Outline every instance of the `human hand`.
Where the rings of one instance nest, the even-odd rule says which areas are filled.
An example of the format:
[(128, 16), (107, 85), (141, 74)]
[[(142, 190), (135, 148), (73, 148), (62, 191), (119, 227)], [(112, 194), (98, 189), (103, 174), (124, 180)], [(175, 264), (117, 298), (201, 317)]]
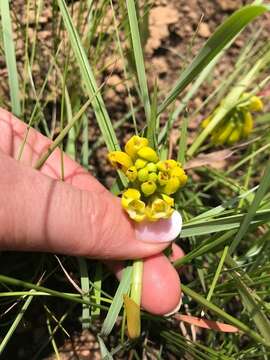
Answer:
[[(144, 267), (142, 297), (142, 306), (150, 312), (157, 314), (163, 314), (173, 311), (177, 306), (181, 299), (180, 281), (177, 273), (165, 256), (161, 253), (179, 233), (180, 229), (179, 216), (174, 216), (170, 219), (151, 224), (143, 232), (141, 226), (134, 225), (123, 211), (119, 200), (108, 191), (82, 167), (65, 155), (63, 159), (64, 165), (64, 183), (61, 179), (61, 153), (58, 148), (53, 152), (40, 171), (34, 170), (33, 166), (50, 145), (50, 140), (31, 128), (19, 163), (15, 160), (27, 130), (27, 126), (8, 112), (0, 108), (0, 205), (0, 248), (7, 250), (32, 251), (40, 251), (95, 258), (106, 260), (111, 268), (119, 275), (122, 264), (121, 260), (127, 259), (144, 258)], [(182, 254), (180, 249), (174, 245), (174, 257)], [(117, 264), (114, 260), (120, 260)]]

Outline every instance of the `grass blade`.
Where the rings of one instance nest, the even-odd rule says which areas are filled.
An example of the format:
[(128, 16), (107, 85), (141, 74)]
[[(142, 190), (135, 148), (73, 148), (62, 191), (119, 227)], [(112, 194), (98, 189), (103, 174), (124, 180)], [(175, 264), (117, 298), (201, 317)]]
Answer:
[(113, 299), (113, 300), (103, 324), (101, 331), (101, 336), (105, 336), (109, 335), (116, 321), (123, 304), (123, 295), (128, 293), (128, 292), (130, 288), (132, 272), (132, 266), (128, 266), (124, 269), (122, 277), (117, 290)]
[(131, 35), (133, 53), (135, 61), (137, 74), (143, 103), (145, 111), (146, 118), (149, 125), (151, 118), (151, 114), (150, 101), (148, 92), (147, 81), (145, 72), (143, 52), (140, 37), (139, 27), (138, 22), (135, 3), (133, 0), (127, 0), (126, 2)]
[(86, 88), (87, 93), (91, 101), (100, 129), (104, 137), (107, 148), (111, 151), (118, 150), (119, 148), (117, 139), (104, 103), (96, 82), (93, 72), (84, 49), (81, 42), (77, 31), (70, 15), (66, 4), (64, 0), (58, 0), (58, 5), (60, 9), (66, 29), (68, 33), (71, 45), (73, 51), (79, 67), (81, 74), (83, 80)]
[(11, 105), (13, 114), (19, 117), (21, 114), (20, 93), (19, 89), (19, 85), (17, 69), (15, 52), (15, 48), (13, 38), (11, 20), (9, 5), (9, 0), (0, 0), (0, 10), (1, 16), (2, 28), (4, 47), (5, 56), (8, 73), (9, 87), (10, 91)]
[(256, 212), (270, 185), (270, 160), (269, 160), (267, 165), (261, 182), (252, 203), (241, 225), (239, 230), (234, 239), (230, 247), (229, 252), (231, 254), (233, 253), (243, 237), (247, 233), (249, 226), (253, 219), (255, 215), (256, 217)]

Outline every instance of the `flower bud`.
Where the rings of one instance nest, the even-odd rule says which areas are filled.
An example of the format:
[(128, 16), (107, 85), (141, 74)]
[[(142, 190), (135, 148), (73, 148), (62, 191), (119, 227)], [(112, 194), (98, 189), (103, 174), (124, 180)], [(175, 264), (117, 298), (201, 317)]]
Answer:
[(144, 182), (141, 186), (141, 189), (145, 196), (149, 196), (153, 194), (156, 191), (157, 187), (155, 183), (156, 182), (150, 181), (146, 181), (148, 182)]
[(156, 163), (158, 160), (158, 156), (155, 150), (154, 151), (151, 147), (145, 146), (144, 145), (137, 153), (137, 155), (141, 158), (148, 161)]
[(151, 162), (147, 164), (146, 167), (147, 168), (149, 172), (156, 172), (157, 170), (157, 165), (155, 163)]
[(135, 162), (135, 167), (138, 169), (144, 168), (146, 166), (147, 162), (148, 161), (139, 158), (139, 160), (138, 158)]
[(150, 173), (149, 172), (148, 179), (149, 180), (156, 182), (158, 178), (158, 175), (154, 172)]
[(137, 174), (138, 179), (140, 182), (144, 182), (148, 180), (148, 177), (149, 173), (147, 169), (148, 168), (142, 168), (144, 169), (140, 169), (138, 172), (138, 176)]

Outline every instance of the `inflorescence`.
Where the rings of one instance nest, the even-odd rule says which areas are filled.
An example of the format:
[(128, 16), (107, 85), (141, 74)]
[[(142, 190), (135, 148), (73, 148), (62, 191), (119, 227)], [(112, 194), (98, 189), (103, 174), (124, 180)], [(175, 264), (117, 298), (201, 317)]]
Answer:
[(145, 220), (154, 221), (164, 218), (168, 218), (173, 214), (174, 200), (172, 196), (187, 182), (187, 176), (180, 163), (172, 159), (166, 160), (160, 160), (156, 151), (150, 147), (146, 138), (134, 135), (130, 138), (125, 146), (125, 152), (121, 151), (113, 151), (108, 154), (108, 158), (112, 166), (122, 172), (127, 178), (130, 186), (122, 193), (121, 203), (123, 207), (128, 214), (130, 218), (138, 222)]
[[(217, 145), (222, 145), (226, 144), (231, 145), (243, 139), (247, 138), (252, 131), (254, 122), (251, 112), (262, 111), (263, 107), (263, 103), (259, 97), (254, 95), (252, 97), (249, 93), (244, 93), (241, 97), (238, 105), (233, 108), (223, 119), (219, 125), (212, 131), (211, 136), (211, 140), (212, 144)], [(206, 128), (213, 118), (216, 112), (214, 112), (202, 122), (202, 127)]]

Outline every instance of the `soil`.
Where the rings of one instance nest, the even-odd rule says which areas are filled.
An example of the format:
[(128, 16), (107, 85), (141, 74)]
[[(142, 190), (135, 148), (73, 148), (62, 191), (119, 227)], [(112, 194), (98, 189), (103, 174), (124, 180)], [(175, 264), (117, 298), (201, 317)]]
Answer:
[[(149, 18), (149, 36), (145, 45), (145, 58), (150, 89), (158, 80), (159, 94), (160, 98), (166, 94), (176, 80), (180, 71), (186, 66), (225, 17), (241, 6), (252, 1), (230, 0), (177, 0), (172, 1), (164, 0), (156, 0), (151, 3)], [(39, 18), (38, 33), (34, 32), (36, 15), (33, 6), (28, 20), (30, 25), (29, 34), (30, 45), (37, 39), (37, 57), (33, 67), (33, 78), (36, 89), (40, 89), (48, 71), (48, 67), (51, 62), (51, 53), (55, 46), (53, 36), (52, 21), (53, 13), (51, 0), (43, 0), (44, 8)], [(106, 84), (103, 95), (113, 123), (121, 120), (128, 110), (128, 99), (126, 89), (123, 83), (123, 74), (119, 58), (116, 60), (108, 54), (98, 65), (99, 69), (106, 69), (101, 72), (100, 83), (105, 80)], [(98, 325), (96, 329), (73, 332), (69, 340), (63, 341), (60, 349), (61, 359), (101, 359), (98, 342), (95, 333), (99, 330)], [(196, 109), (213, 89), (217, 86), (223, 75), (228, 73), (233, 66), (236, 56), (254, 27), (252, 24), (237, 40), (234, 45), (221, 60), (211, 76), (188, 106), (190, 111)], [(23, 64), (25, 47), (23, 31), (26, 23), (25, 0), (12, 0), (11, 5), (13, 12), (13, 20), (16, 43), (16, 54), (21, 82), (24, 72)], [(8, 348), (9, 353), (14, 355), (5, 358), (31, 359), (31, 352), (40, 341), (40, 337), (46, 336), (42, 328), (26, 328), (15, 335), (18, 346), (14, 349)], [(107, 186), (112, 185), (114, 174), (108, 166), (106, 160), (107, 149), (102, 145), (94, 150), (90, 160), (90, 170)], [(60, 91), (53, 73), (49, 78), (47, 88), (42, 99), (42, 103), (46, 104), (44, 112), (51, 123), (52, 111), (55, 107), (59, 110), (59, 101)], [(8, 98), (8, 86), (7, 71), (4, 58), (0, 55), (0, 72), (2, 80), (0, 84), (0, 104), (4, 107), (10, 109)], [(89, 112), (89, 140), (93, 149), (100, 136), (100, 132), (91, 112)], [(130, 134), (134, 132), (131, 119), (117, 129), (117, 138), (124, 142)], [(261, 35), (261, 40), (269, 38), (270, 14), (260, 17), (260, 24), (266, 25)], [(192, 142), (192, 131), (196, 130), (199, 123), (208, 110), (207, 108), (189, 123), (190, 137), (189, 141)], [(179, 136), (179, 126), (181, 122), (179, 117), (174, 126), (173, 133), (174, 145)], [(26, 103), (29, 110), (35, 98), (34, 92), (30, 89)], [(144, 116), (140, 111), (137, 115), (139, 125), (142, 129), (144, 125)], [(113, 335), (108, 347), (116, 346), (118, 337)], [(130, 90), (135, 107), (138, 103), (134, 89)], [(26, 338), (31, 336), (32, 346), (25, 345)], [(56, 357), (42, 355), (41, 359), (56, 359)], [(74, 1), (73, 12), (78, 11), (78, 6)], [(167, 118), (167, 113), (161, 118), (161, 123), (165, 122)], [(78, 325), (71, 324), (69, 329), (73, 331)], [(110, 24), (112, 14), (108, 12), (108, 24)], [(106, 27), (109, 34), (111, 30), (110, 25)], [(25, 112), (25, 121), (30, 114)], [(119, 358), (128, 359), (126, 354)], [(156, 358), (149, 355), (147, 359)]]

